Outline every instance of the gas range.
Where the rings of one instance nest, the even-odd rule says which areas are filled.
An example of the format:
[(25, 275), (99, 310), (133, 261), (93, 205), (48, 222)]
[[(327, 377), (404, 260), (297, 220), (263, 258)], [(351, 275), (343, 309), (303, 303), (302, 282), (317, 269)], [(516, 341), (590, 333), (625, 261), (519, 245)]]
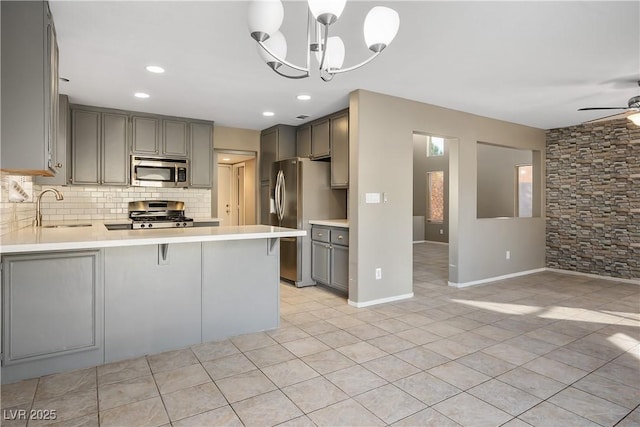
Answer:
[(132, 229), (147, 229), (170, 228), (184, 228), (193, 226), (193, 219), (185, 216), (184, 211), (184, 202), (178, 201), (135, 201), (128, 204), (129, 217), (132, 222)]

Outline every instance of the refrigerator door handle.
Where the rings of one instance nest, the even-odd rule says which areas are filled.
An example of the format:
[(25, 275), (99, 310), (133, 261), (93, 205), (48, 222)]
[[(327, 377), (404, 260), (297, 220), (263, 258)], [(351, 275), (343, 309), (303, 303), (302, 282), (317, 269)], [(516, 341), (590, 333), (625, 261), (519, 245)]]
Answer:
[(284, 174), (281, 170), (281, 204), (280, 222), (283, 218), (285, 213), (286, 193), (286, 186)]
[(279, 218), (280, 207), (279, 206), (279, 195), (280, 175), (280, 171), (279, 171), (276, 177), (275, 187), (274, 192), (274, 198), (276, 214)]

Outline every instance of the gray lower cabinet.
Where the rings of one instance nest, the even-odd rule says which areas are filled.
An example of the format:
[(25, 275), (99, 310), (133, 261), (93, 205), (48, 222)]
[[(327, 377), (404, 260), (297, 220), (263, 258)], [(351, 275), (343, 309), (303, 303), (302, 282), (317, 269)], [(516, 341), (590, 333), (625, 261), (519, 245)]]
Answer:
[(158, 353), (167, 350), (179, 348), (201, 342), (201, 242), (109, 248), (105, 248), (105, 363), (146, 354)]
[(328, 243), (317, 241), (312, 241), (312, 280), (325, 284), (330, 284), (331, 276), (331, 245)]
[(196, 188), (211, 188), (213, 171), (212, 163), (213, 147), (213, 123), (206, 123), (190, 122), (190, 150), (191, 158), (190, 171), (191, 175), (190, 180), (190, 187)]
[(344, 292), (348, 292), (349, 280), (349, 254), (348, 250), (349, 238), (349, 230), (339, 227), (327, 227), (314, 225), (311, 232), (312, 244), (312, 279), (317, 282), (334, 288)]
[(202, 342), (221, 339), (240, 334), (277, 328), (279, 323), (279, 279), (280, 257), (279, 239), (254, 239), (202, 243), (203, 274), (202, 279)]
[(3, 317), (2, 344), (3, 348), (2, 379), (4, 383), (103, 363), (103, 281), (101, 252), (96, 250), (7, 255), (2, 257), (2, 279)]
[(129, 185), (128, 129), (128, 114), (102, 110), (91, 107), (72, 105), (71, 110), (72, 164), (71, 183), (79, 184)]

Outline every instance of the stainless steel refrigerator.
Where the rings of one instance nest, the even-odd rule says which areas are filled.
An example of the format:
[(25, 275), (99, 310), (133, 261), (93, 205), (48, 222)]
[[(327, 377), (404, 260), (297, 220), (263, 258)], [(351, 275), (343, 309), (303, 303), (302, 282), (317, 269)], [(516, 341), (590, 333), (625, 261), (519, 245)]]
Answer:
[(284, 238), (280, 238), (280, 274), (282, 278), (293, 283), (298, 287), (307, 286), (315, 284), (311, 278), (311, 227), (308, 220), (337, 219), (346, 217), (346, 190), (340, 189), (330, 189), (330, 163), (322, 161), (313, 161), (301, 158), (291, 158), (273, 163), (270, 180), (270, 225), (307, 230), (307, 236)]

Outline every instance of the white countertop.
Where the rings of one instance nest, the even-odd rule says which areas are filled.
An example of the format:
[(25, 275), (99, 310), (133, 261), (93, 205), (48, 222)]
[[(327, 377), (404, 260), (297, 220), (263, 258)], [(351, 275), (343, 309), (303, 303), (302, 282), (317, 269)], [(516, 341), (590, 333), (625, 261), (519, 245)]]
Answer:
[(327, 220), (309, 220), (309, 224), (316, 225), (330, 226), (332, 227), (349, 228), (349, 224), (348, 219), (329, 219)]
[(171, 243), (259, 239), (301, 236), (305, 236), (307, 231), (264, 225), (227, 226), (132, 230), (107, 230), (103, 223), (118, 223), (118, 221), (108, 221), (92, 222), (90, 226), (82, 227), (58, 228), (26, 227), (0, 236), (0, 254), (63, 250), (85, 249), (109, 247), (147, 245)]

